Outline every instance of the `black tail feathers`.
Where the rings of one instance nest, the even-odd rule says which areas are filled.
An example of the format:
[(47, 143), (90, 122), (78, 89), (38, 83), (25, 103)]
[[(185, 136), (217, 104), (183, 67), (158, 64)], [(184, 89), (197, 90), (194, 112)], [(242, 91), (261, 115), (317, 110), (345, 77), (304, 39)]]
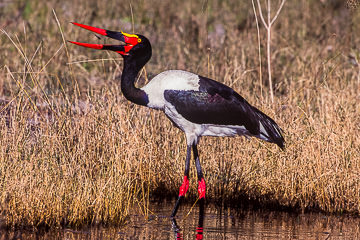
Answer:
[(260, 133), (258, 137), (266, 141), (277, 144), (280, 148), (284, 150), (285, 146), (285, 144), (284, 146), (285, 141), (282, 135), (282, 130), (276, 123), (276, 122), (265, 114), (258, 110), (255, 114), (259, 117)]

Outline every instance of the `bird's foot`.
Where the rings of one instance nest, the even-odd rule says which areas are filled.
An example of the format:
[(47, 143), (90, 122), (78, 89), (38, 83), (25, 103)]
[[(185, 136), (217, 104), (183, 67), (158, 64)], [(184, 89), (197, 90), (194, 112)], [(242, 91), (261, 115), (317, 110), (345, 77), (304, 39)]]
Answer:
[(179, 197), (181, 196), (185, 196), (186, 192), (188, 191), (189, 185), (189, 181), (187, 176), (184, 176), (183, 182), (181, 186), (180, 185), (179, 193)]
[(199, 179), (198, 186), (199, 199), (205, 198), (206, 188), (206, 186), (204, 178), (200, 178), (202, 179), (200, 181)]

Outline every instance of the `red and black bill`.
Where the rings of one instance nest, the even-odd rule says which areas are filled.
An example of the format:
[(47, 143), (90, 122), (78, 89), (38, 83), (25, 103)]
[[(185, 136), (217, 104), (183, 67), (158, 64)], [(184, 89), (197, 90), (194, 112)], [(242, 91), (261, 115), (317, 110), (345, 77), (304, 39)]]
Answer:
[(82, 24), (73, 22), (71, 23), (73, 24), (88, 30), (108, 37), (118, 40), (125, 43), (127, 45), (118, 45), (102, 44), (80, 43), (82, 42), (68, 41), (71, 43), (81, 46), (89, 48), (97, 49), (102, 50), (109, 50), (114, 51), (122, 55), (128, 55), (128, 52), (137, 44), (141, 42), (141, 38), (134, 34), (130, 34), (122, 32), (118, 32), (99, 28)]

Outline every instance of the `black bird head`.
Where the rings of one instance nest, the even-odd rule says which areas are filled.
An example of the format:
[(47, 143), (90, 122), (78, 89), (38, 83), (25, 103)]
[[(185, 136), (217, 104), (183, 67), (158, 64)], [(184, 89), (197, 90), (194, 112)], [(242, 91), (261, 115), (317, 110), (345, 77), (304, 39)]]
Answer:
[(97, 44), (84, 43), (69, 41), (71, 43), (85, 47), (90, 48), (102, 50), (109, 50), (114, 51), (118, 53), (124, 57), (124, 60), (133, 60), (139, 65), (144, 65), (151, 58), (152, 50), (151, 45), (148, 39), (142, 35), (130, 34), (122, 32), (118, 32), (94, 27), (86, 25), (73, 22), (73, 24), (99, 34), (118, 40), (125, 43), (125, 45), (121, 44), (122, 45)]

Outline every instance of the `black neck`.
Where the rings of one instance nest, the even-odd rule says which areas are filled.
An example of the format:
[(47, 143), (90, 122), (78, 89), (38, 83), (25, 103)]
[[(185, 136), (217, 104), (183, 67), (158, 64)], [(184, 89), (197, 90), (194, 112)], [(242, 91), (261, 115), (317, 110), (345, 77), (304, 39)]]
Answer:
[(142, 67), (138, 67), (136, 63), (132, 63), (125, 60), (124, 62), (124, 66), (121, 78), (121, 89), (126, 99), (136, 104), (146, 106), (149, 102), (147, 94), (142, 90), (138, 88), (136, 88), (134, 83), (138, 74)]

